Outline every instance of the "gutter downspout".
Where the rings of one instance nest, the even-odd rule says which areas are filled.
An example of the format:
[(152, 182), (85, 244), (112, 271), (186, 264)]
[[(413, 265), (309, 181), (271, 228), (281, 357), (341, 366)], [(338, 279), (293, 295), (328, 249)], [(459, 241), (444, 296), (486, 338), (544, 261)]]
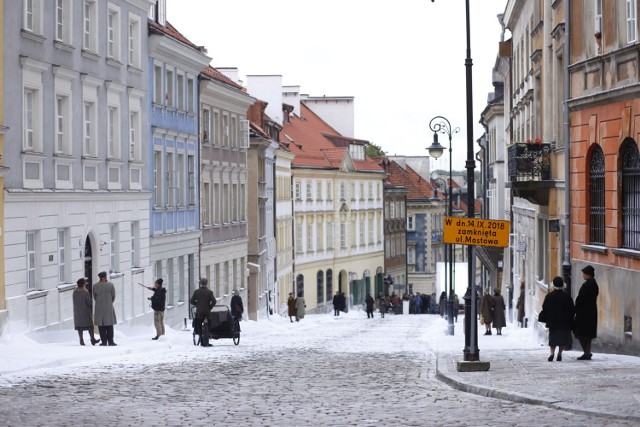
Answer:
[(570, 97), (570, 77), (569, 73), (570, 57), (570, 5), (570, 1), (565, 0), (565, 32), (564, 59), (565, 63), (564, 72), (564, 80), (565, 84), (563, 98), (563, 117), (564, 123), (563, 127), (565, 176), (564, 181), (565, 186), (564, 193), (565, 210), (564, 219), (565, 230), (564, 236), (563, 279), (566, 285), (566, 290), (571, 296), (571, 271), (572, 269), (570, 255), (570, 152), (569, 129), (570, 123), (568, 102)]

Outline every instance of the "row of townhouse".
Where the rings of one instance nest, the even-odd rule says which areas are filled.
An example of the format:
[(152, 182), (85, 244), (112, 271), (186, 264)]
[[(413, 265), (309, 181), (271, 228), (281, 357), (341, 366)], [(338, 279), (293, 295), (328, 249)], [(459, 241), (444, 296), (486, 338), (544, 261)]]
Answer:
[[(65, 328), (72, 325), (71, 295), (78, 277), (86, 277), (93, 284), (99, 271), (107, 271), (116, 287), (115, 310), (120, 322), (149, 322), (148, 292), (137, 283), (150, 284), (160, 276), (168, 289), (165, 322), (174, 327), (185, 325), (190, 315), (188, 300), (200, 277), (207, 277), (220, 303), (228, 303), (233, 290), (241, 291), (249, 318), (258, 319), (284, 310), (289, 292), (305, 296), (309, 311), (329, 311), (334, 292), (346, 292), (352, 305), (363, 302), (366, 294), (384, 290), (384, 170), (364, 154), (367, 142), (353, 138), (353, 97), (315, 98), (300, 94), (299, 87), (282, 87), (281, 76), (248, 76), (246, 88), (239, 83), (237, 69), (214, 69), (204, 48), (193, 43), (167, 21), (165, 0), (55, 0), (0, 2), (2, 24), (1, 74), (3, 107), (0, 111), (0, 148), (1, 218), (0, 331), (15, 333)], [(406, 282), (407, 276), (397, 273), (396, 283)]]
[(640, 317), (636, 284), (640, 279), (640, 211), (640, 191), (637, 118), (640, 95), (640, 83), (638, 75), (638, 4), (636, 0), (606, 2), (602, 0), (545, 2), (541, 0), (529, 2), (509, 0), (500, 19), (502, 26), (512, 32), (509, 40), (502, 37), (493, 73), (495, 90), (482, 116), (487, 131), (481, 142), (486, 168), (488, 214), (509, 219), (512, 224), (511, 245), (502, 252), (489, 275), (495, 281), (500, 270), (500, 285), (511, 289), (516, 299), (521, 279), (525, 282), (526, 313), (529, 321), (542, 335), (545, 329), (536, 322), (542, 301), (554, 276), (563, 276), (569, 293), (575, 297), (583, 280), (581, 270), (587, 264), (593, 264), (600, 289), (597, 344), (603, 349), (636, 354), (640, 353), (640, 341), (635, 333)]

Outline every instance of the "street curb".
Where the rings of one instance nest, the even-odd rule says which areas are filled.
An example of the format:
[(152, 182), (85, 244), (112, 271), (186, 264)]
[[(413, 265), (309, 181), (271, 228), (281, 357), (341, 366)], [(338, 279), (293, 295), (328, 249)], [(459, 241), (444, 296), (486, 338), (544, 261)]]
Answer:
[(436, 353), (436, 378), (455, 389), (477, 395), (520, 403), (547, 407), (553, 409), (566, 411), (581, 415), (591, 416), (608, 419), (636, 421), (640, 423), (640, 417), (633, 415), (624, 415), (602, 411), (598, 411), (575, 407), (557, 400), (544, 399), (527, 396), (517, 392), (505, 391), (487, 387), (483, 387), (462, 382), (449, 376), (441, 371), (439, 365), (439, 355)]

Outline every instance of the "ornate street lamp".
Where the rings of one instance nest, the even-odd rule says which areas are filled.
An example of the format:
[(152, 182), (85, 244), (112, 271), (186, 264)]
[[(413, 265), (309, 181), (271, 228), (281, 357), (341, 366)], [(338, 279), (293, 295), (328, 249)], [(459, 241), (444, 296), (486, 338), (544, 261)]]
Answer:
[[(431, 156), (436, 159), (440, 157), (443, 153), (445, 148), (438, 141), (438, 132), (448, 136), (449, 144), (449, 184), (444, 188), (448, 188), (447, 194), (448, 198), (448, 216), (453, 217), (452, 188), (452, 135), (459, 132), (461, 128), (452, 129), (449, 120), (442, 116), (435, 116), (429, 123), (430, 130), (434, 132), (433, 141), (432, 145), (427, 148)], [(453, 282), (453, 244), (448, 244), (445, 258), (445, 265), (448, 261), (448, 297), (447, 301), (448, 335), (454, 335), (453, 310), (454, 289)], [(446, 285), (446, 274), (445, 276), (445, 287)]]
[[(466, 73), (466, 103), (467, 135), (467, 157), (465, 167), (467, 170), (467, 211), (469, 219), (475, 216), (474, 208), (475, 194), (474, 171), (475, 167), (474, 150), (473, 129), (472, 64), (470, 41), (470, 17), (469, 0), (465, 0), (466, 18), (466, 57), (465, 61)], [(475, 257), (473, 245), (468, 245), (468, 286), (464, 297), (465, 303), (465, 347), (463, 351), (463, 360), (470, 362), (479, 361), (479, 350), (477, 344), (477, 295), (475, 283)]]

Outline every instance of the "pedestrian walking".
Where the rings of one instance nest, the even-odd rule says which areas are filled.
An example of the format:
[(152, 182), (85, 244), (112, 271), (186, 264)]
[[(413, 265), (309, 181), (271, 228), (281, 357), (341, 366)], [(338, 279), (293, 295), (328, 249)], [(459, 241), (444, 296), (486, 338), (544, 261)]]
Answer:
[(341, 309), (341, 300), (340, 293), (338, 290), (335, 295), (333, 297), (332, 304), (333, 302), (334, 312), (334, 316), (339, 316)]
[(503, 327), (506, 327), (505, 306), (505, 302), (499, 288), (494, 288), (493, 305), (493, 327), (496, 328), (497, 335), (502, 335), (501, 331)]
[(484, 325), (486, 330), (484, 335), (492, 335), (491, 328), (491, 324), (493, 320), (493, 298), (487, 289), (484, 294), (481, 300), (480, 305), (480, 311), (481, 321)]
[(93, 313), (93, 301), (91, 296), (85, 286), (85, 278), (81, 278), (77, 280), (77, 288), (74, 290), (72, 299), (73, 303), (74, 325), (75, 329), (78, 333), (80, 345), (84, 346), (85, 344), (83, 337), (84, 331), (88, 331), (91, 344), (94, 345), (100, 341), (100, 339), (95, 340), (94, 336)]
[(590, 264), (582, 269), (583, 277), (585, 281), (582, 285), (576, 298), (575, 305), (575, 327), (574, 334), (581, 344), (584, 354), (576, 359), (580, 360), (591, 360), (592, 356), (591, 349), (592, 340), (597, 337), (597, 321), (598, 316), (597, 299), (599, 292), (598, 284), (595, 279), (595, 270)]
[(196, 333), (201, 335), (201, 339), (200, 341), (202, 346), (208, 347), (212, 346), (208, 341), (208, 334), (203, 333), (202, 326), (205, 319), (207, 319), (211, 310), (216, 304), (216, 299), (212, 290), (208, 289), (208, 279), (204, 278), (201, 278), (199, 284), (199, 288), (195, 290), (190, 300), (190, 304), (196, 307), (196, 313), (193, 322), (193, 326)]
[(422, 309), (421, 307), (422, 303), (422, 299), (419, 293), (416, 293), (416, 296), (414, 297), (413, 306), (413, 313), (416, 314), (421, 314)]
[(457, 322), (459, 307), (459, 297), (454, 292), (452, 308), (453, 312), (453, 316), (456, 323)]
[(155, 282), (153, 287), (146, 286), (141, 283), (138, 284), (154, 292), (153, 295), (148, 298), (151, 302), (151, 307), (154, 311), (154, 324), (156, 331), (156, 336), (151, 340), (158, 340), (160, 336), (165, 335), (164, 320), (164, 314), (166, 303), (166, 288), (162, 288), (163, 282), (163, 278), (158, 278)]
[(233, 295), (230, 302), (231, 308), (231, 313), (233, 318), (236, 319), (241, 320), (244, 309), (243, 304), (242, 298), (238, 290), (234, 288)]
[(303, 319), (306, 313), (306, 303), (304, 298), (300, 292), (297, 297), (295, 302), (296, 312), (296, 321)]
[(517, 302), (516, 306), (517, 312), (517, 321), (520, 327), (524, 327), (525, 305), (525, 281), (521, 279), (520, 286), (520, 291)]
[(365, 299), (367, 318), (374, 318), (374, 313), (373, 315), (374, 307), (374, 300), (370, 293), (367, 293), (367, 295)]
[(439, 312), (441, 317), (445, 317), (444, 316), (446, 313), (446, 292), (444, 291), (441, 292), (439, 299)]
[(287, 301), (288, 311), (288, 315), (290, 318), (290, 320), (293, 324), (293, 319), (296, 315), (296, 300), (293, 296), (293, 293), (289, 293), (289, 296)]
[(101, 346), (114, 346), (118, 345), (114, 341), (114, 329), (113, 325), (117, 324), (117, 320), (113, 304), (115, 300), (115, 289), (113, 284), (107, 280), (107, 273), (103, 271), (98, 274), (99, 281), (93, 285), (93, 298), (95, 302), (95, 323), (98, 327), (101, 340)]
[(378, 305), (381, 316), (382, 319), (383, 317), (384, 319), (387, 308), (387, 306), (385, 302), (385, 297), (381, 291), (379, 294), (378, 303)]
[(542, 307), (542, 312), (544, 315), (546, 326), (549, 330), (549, 340), (550, 354), (548, 361), (553, 361), (556, 347), (558, 346), (557, 361), (562, 361), (562, 351), (571, 346), (572, 342), (571, 330), (573, 325), (574, 313), (574, 302), (570, 295), (564, 292), (564, 283), (561, 277), (555, 277), (552, 282), (554, 290), (546, 295)]
[(346, 313), (348, 311), (347, 308), (347, 303), (346, 296), (344, 292), (341, 292), (340, 299), (340, 310)]

